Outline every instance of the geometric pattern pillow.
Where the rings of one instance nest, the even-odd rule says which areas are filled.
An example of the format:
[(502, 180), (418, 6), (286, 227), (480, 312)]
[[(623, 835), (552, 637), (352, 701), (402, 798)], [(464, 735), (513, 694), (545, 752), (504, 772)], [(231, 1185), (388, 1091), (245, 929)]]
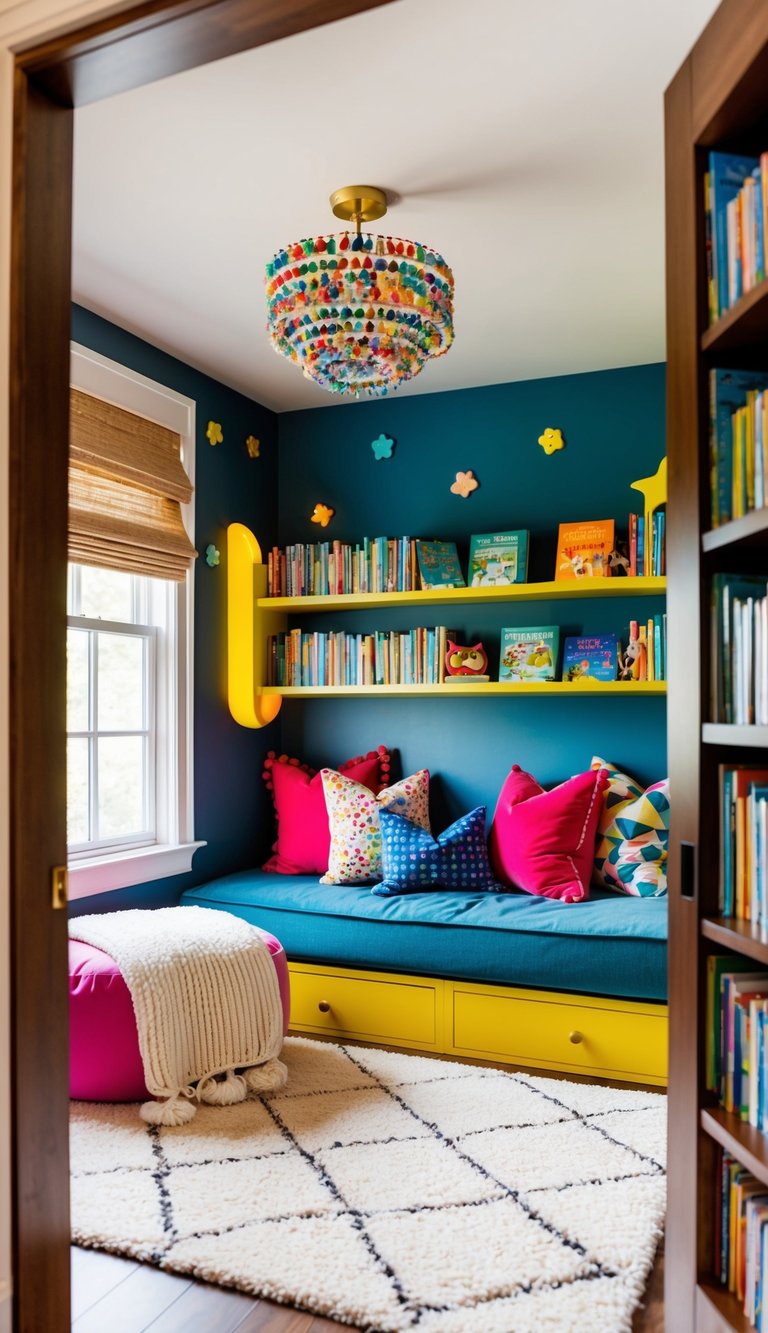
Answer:
[(359, 884), (381, 879), (382, 838), (380, 824), (380, 812), (391, 809), (412, 820), (423, 829), (429, 830), (429, 771), (423, 770), (384, 789), (374, 796), (367, 787), (334, 770), (322, 768), (321, 775), (330, 829), (330, 849), (327, 872), (319, 881), (324, 884)]
[(383, 882), (374, 885), (371, 893), (381, 896), (436, 890), (440, 888), (473, 891), (492, 891), (502, 888), (494, 880), (487, 854), (485, 807), (478, 807), (457, 820), (436, 839), (425, 829), (392, 810), (383, 810), (380, 819), (383, 843)]
[(612, 780), (599, 828), (595, 851), (595, 878), (603, 886), (631, 896), (649, 897), (666, 895), (667, 889), (666, 868), (669, 832), (669, 784), (666, 778), (644, 790), (633, 780), (596, 758), (591, 767), (604, 769)]

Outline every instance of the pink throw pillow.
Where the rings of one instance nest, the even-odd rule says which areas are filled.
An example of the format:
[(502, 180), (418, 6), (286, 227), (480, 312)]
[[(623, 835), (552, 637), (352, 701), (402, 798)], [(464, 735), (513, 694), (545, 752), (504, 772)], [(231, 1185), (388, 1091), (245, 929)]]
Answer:
[(494, 873), (502, 882), (530, 893), (570, 903), (587, 899), (594, 860), (596, 831), (603, 807), (603, 792), (609, 781), (604, 769), (580, 774), (546, 792), (533, 777), (515, 765), (505, 780), (498, 801), (490, 833), (489, 852)]
[[(294, 759), (269, 753), (265, 761), (264, 778), (273, 795), (277, 820), (277, 836), (272, 855), (264, 865), (264, 870), (282, 874), (323, 874), (328, 870), (330, 847), (330, 831), (321, 775)], [(385, 746), (380, 746), (377, 751), (346, 761), (338, 769), (376, 794), (389, 782), (390, 756)]]

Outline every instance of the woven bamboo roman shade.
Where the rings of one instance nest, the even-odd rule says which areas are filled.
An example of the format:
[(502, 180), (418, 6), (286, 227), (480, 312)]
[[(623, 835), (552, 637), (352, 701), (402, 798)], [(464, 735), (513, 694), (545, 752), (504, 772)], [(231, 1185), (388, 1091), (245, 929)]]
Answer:
[(73, 389), (70, 400), (69, 511), (69, 559), (73, 562), (181, 581), (196, 554), (183, 525), (180, 505), (191, 500), (192, 486), (181, 464), (180, 435), (147, 419)]

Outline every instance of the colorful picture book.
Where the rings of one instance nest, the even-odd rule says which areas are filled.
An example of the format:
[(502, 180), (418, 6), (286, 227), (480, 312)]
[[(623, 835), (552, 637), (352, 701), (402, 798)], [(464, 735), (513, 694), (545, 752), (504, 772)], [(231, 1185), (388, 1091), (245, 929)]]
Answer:
[(558, 626), (549, 626), (503, 628), (501, 634), (499, 680), (503, 682), (529, 683), (541, 681), (553, 681), (557, 679), (557, 667), (560, 631)]
[(612, 681), (616, 679), (618, 663), (618, 642), (615, 635), (598, 636), (585, 635), (583, 636), (567, 636), (564, 645), (562, 676), (563, 681), (571, 682), (582, 681)]
[(609, 557), (615, 546), (615, 524), (613, 519), (559, 524), (554, 579), (561, 580), (611, 576)]
[(466, 587), (459, 561), (455, 542), (418, 540), (416, 544), (418, 562), (422, 589)]
[(500, 586), (526, 582), (527, 573), (529, 533), (526, 529), (501, 533), (473, 534), (470, 541), (468, 568), (468, 583), (469, 587)]

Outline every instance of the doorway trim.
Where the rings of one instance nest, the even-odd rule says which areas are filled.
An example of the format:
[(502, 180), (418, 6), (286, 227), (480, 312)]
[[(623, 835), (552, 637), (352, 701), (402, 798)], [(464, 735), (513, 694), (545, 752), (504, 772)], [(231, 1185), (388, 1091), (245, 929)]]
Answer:
[[(8, 617), (0, 632), (0, 658), (7, 645), (7, 679), (0, 668), (7, 746), (0, 728), (0, 799), (8, 790), (8, 861), (0, 870), (0, 950), (9, 952), (8, 986), (0, 1004), (9, 1010), (10, 1096), (0, 1115), (0, 1179), (3, 1175), (3, 1119), (10, 1121), (10, 1241), (15, 1333), (65, 1333), (69, 1328), (69, 1270), (67, 945), (66, 912), (51, 907), (51, 868), (66, 864), (65, 675), (67, 492), (73, 108), (248, 49), (393, 2), (382, 0), (161, 0), (99, 12), (96, 4), (65, 9), (59, 0), (28, 0), (0, 19), (0, 92), (7, 107), (13, 99), (12, 142), (3, 143), (12, 160), (10, 219), (0, 216), (0, 305), (10, 313), (0, 333), (0, 394), (8, 399), (0, 429), (0, 520), (8, 514)], [(8, 1242), (0, 1197), (0, 1320)], [(0, 182), (0, 206), (7, 203), (7, 178)], [(0, 1070), (5, 1035), (0, 1032)]]

